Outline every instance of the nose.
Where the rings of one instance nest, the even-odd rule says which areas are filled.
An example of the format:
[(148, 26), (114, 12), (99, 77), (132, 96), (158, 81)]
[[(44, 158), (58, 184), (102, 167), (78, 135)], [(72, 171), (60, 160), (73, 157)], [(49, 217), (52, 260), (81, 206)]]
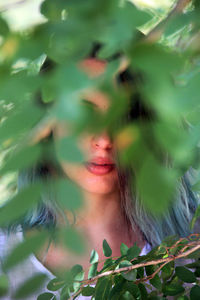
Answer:
[(93, 148), (97, 149), (110, 150), (113, 148), (113, 143), (110, 136), (106, 133), (108, 132), (104, 132), (98, 135), (93, 137), (92, 140), (92, 144)]

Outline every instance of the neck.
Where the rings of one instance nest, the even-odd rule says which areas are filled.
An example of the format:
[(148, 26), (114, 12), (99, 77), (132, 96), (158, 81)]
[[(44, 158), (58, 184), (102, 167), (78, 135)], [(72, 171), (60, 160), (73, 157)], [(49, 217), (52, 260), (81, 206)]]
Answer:
[(114, 217), (115, 219), (121, 215), (122, 215), (120, 201), (120, 197), (119, 190), (115, 190), (115, 192), (108, 194), (99, 194), (89, 193), (85, 191), (83, 192), (84, 206), (80, 212), (78, 214), (81, 220), (87, 223), (97, 224), (98, 223), (107, 223), (107, 221), (112, 220)]

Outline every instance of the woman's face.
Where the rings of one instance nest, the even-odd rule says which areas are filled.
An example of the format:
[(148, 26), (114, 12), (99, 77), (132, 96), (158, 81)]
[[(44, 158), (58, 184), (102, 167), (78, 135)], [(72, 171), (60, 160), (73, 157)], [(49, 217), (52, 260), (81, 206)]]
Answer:
[[(118, 188), (118, 175), (115, 160), (115, 147), (113, 142), (105, 130), (104, 132), (98, 135), (93, 135), (85, 133), (80, 136), (78, 143), (78, 145), (84, 156), (84, 162), (79, 164), (65, 161), (61, 163), (64, 171), (69, 178), (85, 191), (91, 193), (104, 195), (114, 193)], [(94, 107), (102, 113), (104, 113), (109, 109), (110, 101), (106, 95), (99, 91), (89, 91), (84, 94), (84, 101), (90, 102)], [(90, 77), (95, 77), (101, 75), (105, 70), (106, 66), (105, 62), (90, 58), (85, 60), (80, 64), (80, 68), (84, 70)]]

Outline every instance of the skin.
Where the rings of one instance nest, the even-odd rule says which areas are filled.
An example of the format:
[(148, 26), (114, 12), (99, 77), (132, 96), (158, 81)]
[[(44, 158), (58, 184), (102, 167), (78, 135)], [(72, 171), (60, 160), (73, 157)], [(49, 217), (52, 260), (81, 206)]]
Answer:
[[(89, 267), (89, 258), (92, 248), (98, 252), (100, 261), (105, 259), (102, 249), (102, 242), (105, 238), (110, 245), (113, 251), (113, 256), (120, 256), (120, 246), (122, 242), (131, 247), (135, 242), (141, 247), (145, 246), (138, 228), (133, 232), (127, 223), (121, 211), (119, 186), (117, 169), (115, 168), (109, 173), (102, 175), (93, 174), (87, 170), (84, 164), (76, 164), (62, 161), (61, 165), (68, 178), (77, 184), (81, 189), (84, 201), (84, 206), (77, 214), (77, 221), (75, 226), (79, 231), (85, 235), (87, 242), (87, 248), (86, 253), (81, 256), (77, 256), (62, 247), (52, 243), (48, 250), (44, 264), (49, 269), (54, 273), (58, 267), (64, 270), (73, 265), (79, 263), (87, 270)], [(97, 136), (85, 133), (81, 136), (79, 142), (79, 146), (86, 160), (90, 159), (97, 156), (109, 158), (115, 161), (116, 146), (114, 141), (112, 141), (107, 132), (103, 132)], [(104, 113), (109, 109), (110, 101), (106, 95), (99, 91), (87, 91), (84, 95), (84, 99), (90, 102), (95, 108)], [(104, 73), (107, 65), (106, 62), (93, 59), (88, 59), (80, 62), (80, 68), (86, 72), (91, 77), (95, 77)], [(55, 137), (62, 135), (58, 125), (54, 133)], [(40, 253), (39, 258), (45, 257), (43, 253)], [(101, 268), (103, 263), (99, 263), (99, 268)]]

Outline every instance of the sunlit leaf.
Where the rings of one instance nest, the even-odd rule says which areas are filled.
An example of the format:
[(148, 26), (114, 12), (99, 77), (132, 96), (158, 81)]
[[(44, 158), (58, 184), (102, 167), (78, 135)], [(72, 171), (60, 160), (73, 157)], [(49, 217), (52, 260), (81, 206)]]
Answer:
[(24, 169), (34, 164), (39, 158), (41, 154), (41, 147), (38, 145), (34, 145), (36, 146), (22, 148), (17, 150), (16, 148), (14, 152), (11, 155), (6, 161), (2, 168), (1, 173), (3, 174), (7, 172)]
[(98, 253), (94, 250), (92, 250), (90, 257), (90, 263), (93, 264), (98, 262), (99, 258), (99, 257)]
[(15, 196), (0, 208), (0, 224), (2, 225), (6, 225), (10, 224), (14, 221), (15, 221), (21, 217), (37, 204), (40, 199), (41, 188), (41, 184), (37, 184), (27, 187), (22, 190)]

